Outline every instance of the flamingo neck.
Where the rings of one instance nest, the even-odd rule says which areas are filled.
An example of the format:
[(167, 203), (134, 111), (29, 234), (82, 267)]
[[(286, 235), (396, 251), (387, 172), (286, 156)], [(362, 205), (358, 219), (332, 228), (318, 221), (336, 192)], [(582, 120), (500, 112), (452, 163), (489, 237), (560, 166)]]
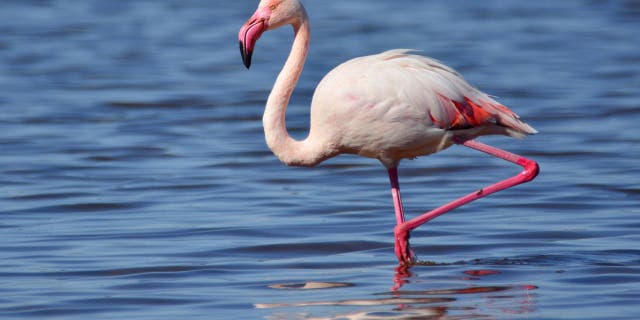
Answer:
[(303, 12), (302, 19), (298, 22), (292, 24), (295, 36), (291, 50), (283, 68), (279, 74), (268, 98), (263, 116), (263, 125), (267, 144), (274, 154), (286, 165), (301, 166), (312, 166), (324, 160), (320, 146), (313, 148), (309, 138), (302, 141), (297, 141), (291, 137), (287, 131), (285, 118), (286, 110), (293, 92), (304, 66), (308, 50), (310, 35), (309, 23), (305, 12)]

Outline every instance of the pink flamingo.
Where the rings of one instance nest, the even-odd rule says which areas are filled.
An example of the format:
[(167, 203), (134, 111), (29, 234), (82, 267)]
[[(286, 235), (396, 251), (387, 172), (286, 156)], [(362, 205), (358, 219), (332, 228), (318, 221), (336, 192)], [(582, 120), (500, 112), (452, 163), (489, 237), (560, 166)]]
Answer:
[[(438, 61), (403, 50), (393, 50), (374, 55), (356, 58), (343, 63), (328, 73), (316, 87), (311, 106), (310, 131), (306, 139), (299, 141), (292, 139), (286, 129), (285, 112), (306, 60), (310, 35), (308, 16), (300, 0), (262, 0), (254, 14), (239, 30), (240, 51), (245, 65), (249, 69), (255, 44), (264, 31), (271, 30), (287, 25), (292, 25), (295, 35), (290, 53), (269, 95), (263, 115), (263, 123), (266, 141), (270, 149), (284, 164), (292, 166), (313, 166), (339, 154), (353, 154), (378, 159), (388, 170), (396, 219), (395, 236), (395, 252), (402, 266), (413, 263), (416, 259), (408, 241), (412, 230), (430, 220), (462, 205), (493, 193), (534, 179), (539, 170), (536, 162), (518, 155), (471, 140), (482, 135), (499, 134), (520, 138), (538, 131), (521, 121), (515, 113), (470, 85), (454, 70)], [(524, 170), (519, 174), (476, 191), (438, 208), (406, 221), (401, 200), (397, 169), (400, 159), (429, 155), (447, 148), (453, 144), (460, 144), (522, 166)]]

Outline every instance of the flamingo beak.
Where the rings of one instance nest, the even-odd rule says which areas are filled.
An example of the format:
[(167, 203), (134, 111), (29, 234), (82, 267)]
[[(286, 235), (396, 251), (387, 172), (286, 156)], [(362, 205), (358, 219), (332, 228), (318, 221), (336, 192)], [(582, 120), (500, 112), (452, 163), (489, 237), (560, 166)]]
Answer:
[(262, 34), (268, 27), (268, 20), (260, 18), (252, 18), (243, 25), (239, 32), (239, 43), (240, 51), (242, 58), (243, 62), (247, 69), (250, 67), (252, 54), (256, 43)]

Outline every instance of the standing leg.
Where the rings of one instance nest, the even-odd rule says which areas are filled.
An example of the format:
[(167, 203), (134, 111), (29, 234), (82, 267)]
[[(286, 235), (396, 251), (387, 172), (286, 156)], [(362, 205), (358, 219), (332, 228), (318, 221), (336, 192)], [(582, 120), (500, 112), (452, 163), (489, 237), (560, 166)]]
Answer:
[(389, 179), (390, 179), (391, 189), (397, 225), (399, 225), (405, 222), (405, 220), (402, 203), (401, 199), (399, 183), (397, 167), (393, 167), (395, 168), (388, 169)]
[[(399, 239), (408, 239), (410, 231), (427, 222), (451, 210), (473, 201), (491, 194), (534, 179), (539, 172), (539, 165), (534, 161), (512, 153), (472, 140), (459, 143), (465, 146), (494, 156), (521, 166), (524, 170), (518, 174), (510, 178), (503, 180), (484, 188), (478, 190), (442, 206), (396, 226), (395, 230), (396, 240), (397, 244)], [(410, 262), (407, 257), (398, 255), (400, 262)]]
[[(388, 170), (391, 185), (391, 189), (396, 219), (397, 222), (396, 229), (405, 223), (405, 220), (400, 191), (397, 167), (395, 167)], [(394, 247), (396, 255), (400, 261), (408, 262), (416, 259), (410, 247), (409, 241), (409, 231), (404, 236), (399, 238), (396, 232), (395, 241)]]

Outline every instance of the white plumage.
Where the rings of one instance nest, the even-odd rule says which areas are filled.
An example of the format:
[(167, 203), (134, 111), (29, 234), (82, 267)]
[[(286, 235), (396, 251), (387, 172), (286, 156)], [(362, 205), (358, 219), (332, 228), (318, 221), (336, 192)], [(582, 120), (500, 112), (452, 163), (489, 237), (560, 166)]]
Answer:
[(436, 60), (424, 56), (413, 54), (409, 50), (397, 49), (374, 55), (356, 58), (341, 64), (326, 75), (319, 84), (314, 94), (311, 109), (311, 129), (310, 136), (336, 147), (343, 153), (352, 153), (379, 159), (386, 167), (393, 167), (403, 158), (412, 158), (437, 152), (451, 145), (455, 136), (466, 139), (488, 134), (503, 134), (515, 137), (536, 133), (534, 129), (521, 121), (515, 114), (485, 94), (468, 84), (459, 73)]

